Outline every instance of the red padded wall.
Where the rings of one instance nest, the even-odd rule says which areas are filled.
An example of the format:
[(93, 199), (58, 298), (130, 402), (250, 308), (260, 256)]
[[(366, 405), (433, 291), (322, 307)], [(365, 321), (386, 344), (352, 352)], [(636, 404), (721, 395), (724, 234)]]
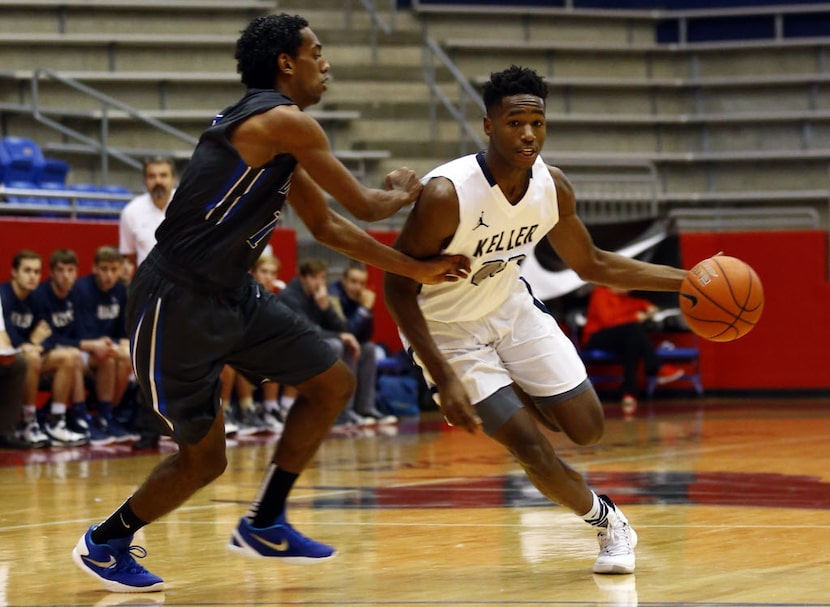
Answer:
[[(76, 220), (0, 217), (0, 283), (10, 280), (12, 257), (21, 249), (31, 249), (40, 254), (44, 261), (44, 280), (48, 274), (48, 258), (52, 251), (58, 248), (66, 248), (74, 250), (79, 257), (79, 276), (91, 273), (95, 250), (100, 246), (107, 245), (118, 246), (118, 226), (117, 221)], [(294, 231), (289, 229), (276, 229), (270, 241), (275, 253), (281, 260), (280, 278), (286, 281), (293, 277), (296, 271), (297, 256), (296, 235)]]
[[(820, 231), (787, 231), (783, 232), (746, 232), (681, 235), (681, 245), (684, 267), (689, 268), (698, 261), (719, 251), (743, 259), (755, 268), (762, 280), (766, 297), (764, 314), (759, 325), (742, 339), (729, 343), (700, 342), (704, 386), (708, 389), (830, 389), (830, 359), (825, 348), (830, 341), (830, 324), (825, 320), (830, 306), (827, 258), (827, 233)], [(9, 280), (12, 256), (23, 247), (40, 252), (46, 262), (52, 250), (61, 247), (74, 249), (79, 256), (81, 275), (90, 272), (95, 249), (104, 244), (117, 245), (118, 229), (115, 221), (75, 221), (0, 217), (0, 281)], [(401, 347), (396, 328), (383, 302), (382, 272), (370, 267), (369, 286), (379, 294), (376, 309), (376, 340), (394, 351)], [(297, 260), (296, 234), (290, 229), (277, 229), (271, 241), (275, 254), (282, 260), (280, 279), (288, 281), (295, 275)], [(394, 232), (372, 231), (372, 236), (390, 245), (396, 236)]]
[(681, 247), (684, 267), (690, 268), (698, 261), (719, 252), (743, 259), (755, 269), (761, 279), (765, 293), (765, 305), (761, 321), (747, 336), (730, 343), (700, 342), (702, 371), (704, 387), (712, 389), (830, 389), (830, 356), (826, 347), (830, 342), (830, 325), (827, 321), (827, 313), (830, 308), (830, 288), (827, 271), (827, 233), (820, 231), (787, 231), (783, 232), (743, 232), (704, 234), (682, 234)]

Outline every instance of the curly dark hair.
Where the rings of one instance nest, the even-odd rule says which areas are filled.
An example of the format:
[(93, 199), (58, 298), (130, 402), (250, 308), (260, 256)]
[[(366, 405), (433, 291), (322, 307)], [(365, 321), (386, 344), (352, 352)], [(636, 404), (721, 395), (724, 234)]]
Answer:
[(520, 94), (528, 94), (540, 97), (544, 100), (548, 94), (548, 87), (542, 78), (533, 69), (512, 65), (508, 69), (498, 72), (491, 73), (490, 80), (483, 85), (483, 99), (488, 115), (493, 107), (499, 104), (504, 97)]
[(276, 80), (277, 66), (277, 57), (284, 52), (295, 58), (302, 43), (301, 30), (309, 26), (308, 21), (300, 16), (283, 13), (278, 15), (269, 15), (256, 18), (242, 32), (237, 42), (235, 56), (237, 63), (237, 71), (241, 76), (241, 82), (250, 88), (273, 88)]

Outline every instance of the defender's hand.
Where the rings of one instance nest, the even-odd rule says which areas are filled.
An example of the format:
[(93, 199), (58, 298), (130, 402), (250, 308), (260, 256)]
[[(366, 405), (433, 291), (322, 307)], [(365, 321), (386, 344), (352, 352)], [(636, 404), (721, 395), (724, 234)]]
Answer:
[(422, 284), (439, 284), (445, 282), (455, 282), (466, 277), (470, 269), (469, 259), (462, 255), (441, 255), (419, 262), (419, 267), (418, 276), (411, 277)]
[(423, 186), (415, 172), (406, 167), (402, 167), (391, 172), (387, 175), (385, 184), (387, 190), (398, 190), (408, 193), (409, 196), (407, 204), (410, 204), (416, 200), (420, 194)]

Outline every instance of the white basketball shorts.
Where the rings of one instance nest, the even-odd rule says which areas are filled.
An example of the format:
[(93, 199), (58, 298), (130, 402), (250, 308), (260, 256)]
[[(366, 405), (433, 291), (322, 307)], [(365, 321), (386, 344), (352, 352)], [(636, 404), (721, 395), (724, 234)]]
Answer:
[[(586, 368), (569, 338), (565, 335), (552, 315), (520, 284), (501, 307), (478, 320), (448, 323), (427, 321), (428, 327), (436, 344), (463, 383), (473, 405), (480, 402), (500, 389), (515, 382), (530, 396), (539, 397), (555, 396), (575, 388), (587, 379)], [(423, 369), (428, 384), (436, 385), (420, 359), (415, 355), (414, 361)], [(405, 348), (409, 348), (408, 342), (401, 335)]]

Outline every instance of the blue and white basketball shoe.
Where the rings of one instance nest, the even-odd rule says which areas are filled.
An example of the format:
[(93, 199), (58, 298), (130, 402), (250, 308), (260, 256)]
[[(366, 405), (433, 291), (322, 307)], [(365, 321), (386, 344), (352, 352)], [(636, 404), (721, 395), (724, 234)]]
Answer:
[(228, 548), (233, 552), (254, 558), (279, 558), (288, 563), (303, 564), (310, 564), (324, 561), (336, 556), (336, 550), (331, 546), (318, 542), (306, 537), (297, 531), (287, 522), (283, 513), (277, 519), (274, 525), (264, 528), (253, 528), (247, 518), (243, 517), (232, 535)]
[(164, 584), (161, 578), (149, 572), (136, 562), (135, 557), (144, 558), (147, 553), (143, 547), (131, 544), (133, 537), (111, 540), (104, 544), (96, 544), (90, 536), (97, 525), (92, 525), (79, 540), (72, 553), (73, 559), (80, 568), (101, 582), (106, 589), (112, 592), (150, 592), (163, 590)]

